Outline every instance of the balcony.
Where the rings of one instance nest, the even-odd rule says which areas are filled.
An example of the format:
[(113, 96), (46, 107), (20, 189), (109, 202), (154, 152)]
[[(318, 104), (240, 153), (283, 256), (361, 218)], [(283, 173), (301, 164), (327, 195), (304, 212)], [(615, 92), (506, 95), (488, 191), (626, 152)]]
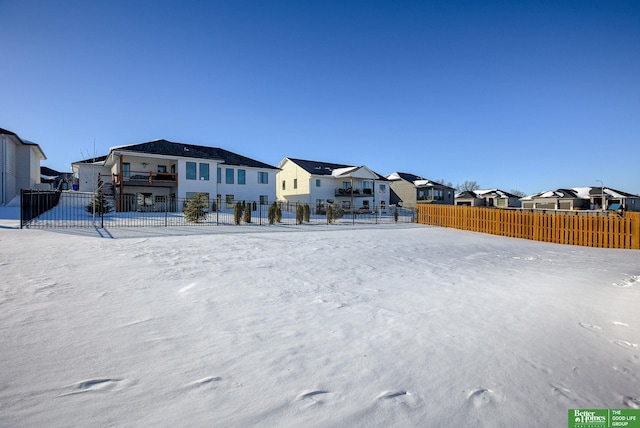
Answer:
[(372, 189), (368, 188), (360, 189), (354, 189), (350, 188), (340, 188), (336, 189), (335, 194), (336, 197), (369, 197), (373, 195)]
[(129, 171), (127, 175), (121, 174), (113, 174), (113, 181), (116, 186), (140, 186), (163, 187), (173, 187), (178, 185), (178, 173), (141, 171)]

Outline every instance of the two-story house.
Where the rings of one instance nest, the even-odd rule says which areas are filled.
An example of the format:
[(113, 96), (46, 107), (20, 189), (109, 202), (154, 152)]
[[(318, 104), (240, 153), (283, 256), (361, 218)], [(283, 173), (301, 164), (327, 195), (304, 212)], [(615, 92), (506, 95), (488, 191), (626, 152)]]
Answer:
[(277, 177), (277, 188), (276, 195), (279, 201), (310, 204), (319, 213), (324, 213), (326, 209), (326, 204), (338, 204), (347, 212), (361, 212), (379, 210), (383, 213), (389, 208), (389, 193), (388, 180), (365, 166), (356, 166), (290, 158), (285, 158), (280, 162)]
[(20, 195), (20, 189), (28, 189), (41, 188), (40, 167), (40, 161), (47, 159), (41, 148), (38, 144), (20, 138), (16, 133), (0, 128), (0, 205), (5, 205), (11, 202), (16, 196)]
[(73, 163), (73, 170), (78, 176), (80, 191), (92, 192), (101, 187), (105, 189), (105, 194), (114, 195), (116, 211), (163, 211), (167, 209), (180, 209), (175, 204), (184, 199), (192, 197), (197, 193), (206, 193), (211, 201), (218, 201), (218, 207), (232, 208), (236, 201), (258, 202), (262, 204), (267, 204), (275, 200), (275, 182), (277, 167), (219, 148), (172, 142), (162, 139), (139, 144), (111, 148), (108, 155)]
[(441, 183), (430, 180), (424, 178), (413, 174), (400, 172), (395, 172), (387, 176), (390, 183), (391, 192), (391, 203), (407, 208), (415, 208), (418, 203), (427, 203), (453, 205), (454, 199), (455, 189)]

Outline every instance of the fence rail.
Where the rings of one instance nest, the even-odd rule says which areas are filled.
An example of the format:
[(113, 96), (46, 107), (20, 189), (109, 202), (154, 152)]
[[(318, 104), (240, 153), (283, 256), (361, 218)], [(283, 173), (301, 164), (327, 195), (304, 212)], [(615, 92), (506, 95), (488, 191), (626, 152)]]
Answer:
[[(58, 192), (58, 199), (55, 204), (50, 204), (30, 218), (25, 217), (20, 227), (33, 228), (90, 228), (150, 227), (199, 226), (235, 225), (234, 204), (228, 204), (224, 201), (210, 200), (201, 218), (196, 222), (188, 220), (182, 208), (189, 199), (182, 199), (167, 197), (161, 200), (148, 201), (144, 198), (127, 199), (117, 212), (114, 201), (101, 194), (74, 192)], [(360, 210), (353, 212), (341, 212), (330, 222), (337, 224), (359, 224), (408, 223), (415, 221), (415, 210), (390, 207), (374, 207), (369, 211)], [(250, 209), (250, 225), (269, 225), (268, 209), (270, 205), (252, 201), (243, 201)], [(281, 214), (279, 224), (292, 225), (298, 224), (296, 213), (299, 206), (304, 204), (277, 202)], [(304, 220), (303, 224), (327, 224), (326, 207), (316, 210), (315, 206), (309, 204), (309, 218)], [(248, 224), (243, 218), (239, 224)], [(42, 200), (47, 199), (41, 195)]]
[(417, 223), (454, 228), (511, 237), (563, 244), (605, 248), (640, 249), (640, 213), (626, 213), (622, 216), (614, 215), (583, 215), (538, 213), (515, 210), (439, 205), (417, 205)]

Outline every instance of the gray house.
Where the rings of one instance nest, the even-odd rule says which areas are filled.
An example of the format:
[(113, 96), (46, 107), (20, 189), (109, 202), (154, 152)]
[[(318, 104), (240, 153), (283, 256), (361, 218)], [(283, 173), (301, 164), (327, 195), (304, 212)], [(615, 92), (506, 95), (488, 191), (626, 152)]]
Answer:
[(558, 189), (554, 191), (547, 191), (534, 194), (520, 199), (522, 204), (522, 208), (531, 209), (572, 210), (607, 210), (611, 209), (615, 210), (620, 209), (631, 211), (640, 211), (640, 196), (609, 188), (604, 186), (604, 199), (602, 187), (575, 187), (570, 189)]
[(417, 204), (439, 204), (454, 205), (455, 189), (446, 185), (413, 174), (400, 172), (395, 172), (386, 177), (390, 183), (391, 194), (390, 197), (390, 203), (407, 208), (415, 208)]
[(509, 208), (518, 208), (522, 205), (519, 197), (508, 192), (498, 189), (488, 189), (486, 190), (465, 191), (460, 193), (455, 196), (455, 205), (460, 206), (473, 206), (486, 207)]
[(14, 132), (0, 128), (0, 205), (4, 205), (10, 203), (16, 196), (20, 195), (20, 189), (42, 189), (40, 173), (40, 160), (46, 160), (46, 156), (38, 144), (22, 139)]

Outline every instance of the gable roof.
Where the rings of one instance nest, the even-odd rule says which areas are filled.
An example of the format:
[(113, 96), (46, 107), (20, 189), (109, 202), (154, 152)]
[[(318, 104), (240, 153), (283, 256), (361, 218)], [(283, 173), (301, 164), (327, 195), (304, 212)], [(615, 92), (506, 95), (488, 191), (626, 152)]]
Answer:
[(420, 176), (408, 173), (400, 172), (395, 172), (387, 176), (387, 179), (391, 181), (404, 180), (413, 183), (417, 187), (435, 187), (435, 186), (453, 189), (453, 188), (442, 183), (427, 179)]
[[(531, 200), (535, 198), (566, 198), (589, 199), (593, 196), (601, 197), (602, 193), (602, 187), (589, 187), (576, 187), (569, 189), (558, 189), (554, 191), (543, 191), (520, 199), (523, 200)], [(639, 196), (606, 187), (604, 187), (604, 192), (608, 197), (619, 198), (638, 198)]]
[(227, 165), (243, 166), (268, 169), (278, 169), (277, 167), (219, 148), (195, 145), (168, 141), (163, 139), (143, 143), (110, 148), (110, 153), (117, 151), (125, 151), (152, 154), (180, 157), (186, 157), (217, 160), (222, 162)]
[[(307, 172), (312, 175), (326, 175), (338, 177), (343, 175), (347, 175), (356, 170), (362, 168), (367, 168), (364, 166), (357, 166), (340, 164), (317, 161), (292, 158), (285, 158), (285, 160), (289, 160), (297, 165)], [(374, 171), (369, 170), (376, 176), (376, 180), (387, 181), (387, 179)]]
[(488, 196), (500, 199), (504, 199), (515, 198), (520, 199), (519, 197), (508, 192), (498, 189), (479, 189), (475, 190), (470, 190), (461, 192), (455, 195), (455, 199), (470, 199), (479, 198), (477, 199), (488, 197)]
[(4, 134), (5, 135), (9, 135), (15, 137), (21, 144), (29, 146), (34, 146), (40, 153), (43, 160), (46, 160), (47, 158), (39, 144), (26, 140), (24, 140), (21, 138), (15, 133), (11, 131), (1, 128), (0, 129), (0, 135)]

